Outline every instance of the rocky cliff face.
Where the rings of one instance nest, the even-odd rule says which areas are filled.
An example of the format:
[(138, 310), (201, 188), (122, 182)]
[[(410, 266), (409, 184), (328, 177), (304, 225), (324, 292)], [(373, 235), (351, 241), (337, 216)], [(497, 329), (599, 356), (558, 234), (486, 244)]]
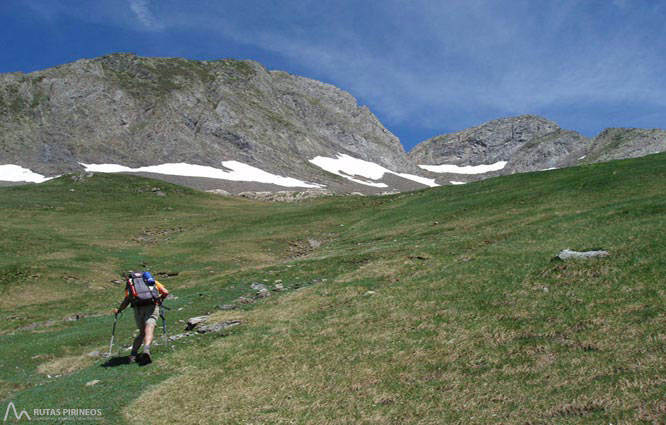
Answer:
[(557, 124), (544, 118), (528, 115), (518, 117), (498, 119), (458, 132), (434, 137), (416, 146), (408, 155), (419, 164), (452, 164), (460, 166), (487, 164), (510, 160), (516, 152), (527, 143), (554, 131), (559, 130)]
[[(0, 75), (0, 164), (15, 164), (45, 175), (55, 175), (83, 169), (79, 162), (90, 164), (108, 163), (136, 167), (178, 162), (222, 168), (221, 161), (238, 161), (266, 172), (320, 184), (336, 190), (360, 190), (357, 184), (315, 166), (308, 161), (317, 156), (332, 157), (341, 154), (372, 162), (396, 172), (418, 173), (418, 169), (408, 158), (397, 138), (387, 130), (366, 107), (359, 107), (352, 95), (330, 85), (278, 71), (269, 71), (256, 62), (230, 60), (208, 61), (192, 61), (181, 59), (140, 57), (130, 54), (115, 54), (90, 60), (85, 60), (25, 75), (18, 73)], [(205, 188), (225, 188), (223, 182), (206, 181)], [(403, 179), (406, 187), (390, 189), (420, 188), (425, 186)], [(277, 189), (260, 185), (259, 189)]]

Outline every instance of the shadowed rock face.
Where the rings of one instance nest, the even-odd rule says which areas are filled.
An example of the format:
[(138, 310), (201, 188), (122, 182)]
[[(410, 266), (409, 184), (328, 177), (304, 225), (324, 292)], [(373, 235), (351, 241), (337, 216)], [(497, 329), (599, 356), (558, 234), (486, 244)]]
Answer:
[[(352, 95), (330, 85), (278, 71), (269, 71), (256, 62), (231, 60), (195, 61), (173, 58), (148, 58), (127, 54), (115, 54), (94, 59), (84, 60), (25, 75), (18, 73), (0, 75), (0, 163), (20, 165), (46, 176), (81, 170), (79, 163), (114, 163), (134, 167), (173, 162), (183, 162), (221, 168), (221, 161), (236, 160), (272, 173), (324, 184), (342, 179), (324, 172), (307, 161), (317, 156), (334, 157), (340, 153), (376, 163), (394, 171), (418, 173), (396, 137), (388, 131), (366, 107), (359, 107)], [(357, 186), (342, 180), (343, 186)]]

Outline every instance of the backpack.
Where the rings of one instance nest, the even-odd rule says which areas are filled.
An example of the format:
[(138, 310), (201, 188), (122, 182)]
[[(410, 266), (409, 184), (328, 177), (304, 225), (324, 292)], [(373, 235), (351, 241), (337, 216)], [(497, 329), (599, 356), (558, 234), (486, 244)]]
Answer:
[(146, 281), (142, 273), (130, 272), (128, 275), (127, 284), (127, 288), (132, 306), (139, 306), (153, 304), (158, 304), (160, 299), (160, 295), (153, 278), (151, 283)]

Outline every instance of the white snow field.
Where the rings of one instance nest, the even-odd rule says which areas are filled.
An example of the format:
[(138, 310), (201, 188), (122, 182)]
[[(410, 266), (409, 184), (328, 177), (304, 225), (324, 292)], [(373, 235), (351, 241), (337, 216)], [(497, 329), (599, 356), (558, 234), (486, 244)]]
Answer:
[(420, 168), (436, 173), (470, 174), (481, 174), (493, 171), (498, 171), (506, 167), (507, 161), (500, 161), (493, 164), (470, 166), (461, 166), (449, 164), (435, 165), (419, 165)]
[(324, 170), (345, 178), (353, 182), (373, 187), (382, 188), (389, 187), (384, 183), (357, 179), (351, 176), (359, 176), (371, 180), (380, 180), (386, 174), (392, 174), (424, 185), (430, 187), (440, 186), (435, 183), (435, 179), (430, 179), (410, 174), (402, 173), (397, 173), (377, 164), (352, 157), (348, 155), (338, 153), (336, 158), (318, 156), (308, 161)]
[(41, 183), (51, 179), (39, 174), (35, 173), (30, 170), (17, 165), (9, 164), (4, 165), (0, 165), (0, 181), (17, 182), (22, 182)]
[(452, 181), (449, 182), (453, 185), (462, 185), (466, 184), (466, 182)]
[(225, 180), (264, 183), (268, 183), (286, 187), (323, 188), (323, 185), (311, 183), (307, 183), (297, 179), (275, 175), (249, 165), (236, 161), (222, 161), (222, 166), (230, 170), (228, 171), (208, 166), (196, 165), (184, 163), (169, 163), (158, 165), (133, 168), (115, 164), (88, 164), (80, 163), (87, 171), (107, 173), (132, 172), (143, 172), (188, 177), (201, 177)]

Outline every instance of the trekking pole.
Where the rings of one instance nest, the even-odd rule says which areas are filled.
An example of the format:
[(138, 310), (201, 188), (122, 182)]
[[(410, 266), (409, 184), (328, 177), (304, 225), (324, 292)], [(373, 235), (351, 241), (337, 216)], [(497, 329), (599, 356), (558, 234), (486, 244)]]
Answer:
[(115, 313), (114, 316), (114, 322), (113, 326), (112, 333), (109, 350), (107, 357), (109, 357), (112, 355), (112, 351), (115, 333), (117, 321), (118, 313)]
[(168, 339), (167, 332), (165, 315), (164, 310), (167, 308), (162, 304), (164, 303), (160, 303), (160, 316), (162, 319), (163, 337), (164, 335), (165, 348), (168, 349)]

